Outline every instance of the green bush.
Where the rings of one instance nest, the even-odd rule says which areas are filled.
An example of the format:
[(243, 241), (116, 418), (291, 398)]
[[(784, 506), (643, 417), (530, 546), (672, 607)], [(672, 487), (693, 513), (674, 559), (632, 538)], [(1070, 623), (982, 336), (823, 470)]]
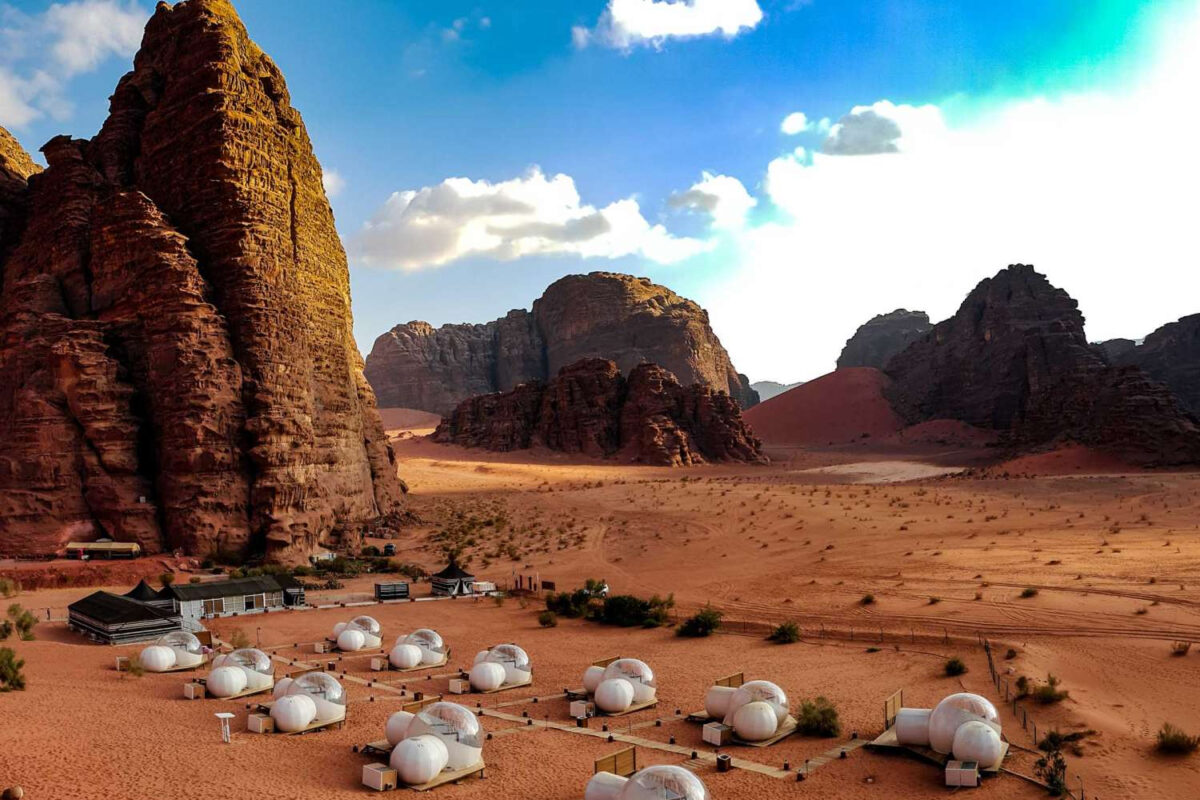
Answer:
[(1020, 594), (1020, 598), (1031, 598), (1038, 595), (1038, 589), (1032, 587), (1024, 588)]
[(0, 641), (4, 641), (11, 637), (14, 631), (14, 628), (12, 622), (8, 620), (2, 620), (0, 623)]
[(806, 700), (802, 702), (797, 716), (798, 730), (805, 735), (831, 738), (840, 735), (841, 728), (837, 710), (825, 697), (821, 696), (812, 701)]
[(21, 586), (19, 582), (9, 578), (0, 578), (0, 594), (5, 598), (9, 598), (19, 594), (21, 590)]
[(1060, 749), (1053, 747), (1034, 764), (1034, 774), (1045, 783), (1052, 795), (1060, 796), (1066, 792), (1066, 763)]
[(379, 557), (381, 554), (380, 549), (376, 546), (370, 545), (363, 548), (360, 555), (365, 558), (370, 558)]
[(22, 608), (20, 604), (15, 603), (8, 606), (7, 613), (13, 627), (9, 630), (11, 635), (12, 628), (14, 628), (20, 639), (25, 640), (34, 640), (33, 628), (37, 625), (37, 620), (33, 613)]
[(767, 637), (769, 641), (781, 644), (787, 644), (799, 642), (801, 638), (801, 631), (797, 623), (793, 621), (789, 621), (781, 624)]
[(945, 663), (944, 668), (945, 674), (950, 677), (960, 676), (966, 673), (968, 670), (967, 666), (963, 660), (957, 656), (951, 658)]
[(1048, 674), (1046, 683), (1037, 685), (1029, 694), (1036, 702), (1045, 705), (1057, 703), (1069, 697), (1069, 691), (1059, 689), (1060, 680), (1052, 674)]
[(0, 648), (0, 692), (16, 691), (25, 690), (25, 679), (22, 672), (25, 662), (16, 658), (15, 652), (9, 647)]
[(863, 595), (860, 601), (860, 604), (865, 606), (874, 604), (877, 601), (874, 595), (870, 593)]
[(682, 623), (677, 631), (677, 636), (696, 638), (709, 636), (719, 628), (723, 616), (722, 612), (706, 607)]
[(1158, 732), (1156, 748), (1160, 753), (1171, 755), (1189, 755), (1200, 749), (1200, 736), (1192, 736), (1170, 723), (1164, 723)]
[(548, 628), (557, 627), (558, 623), (558, 616), (552, 611), (547, 610), (541, 612), (538, 616), (538, 621), (541, 627)]
[(580, 589), (573, 592), (565, 592), (548, 594), (545, 601), (547, 610), (568, 618), (582, 618), (588, 614), (591, 596), (587, 591)]
[(164, 587), (170, 586), (174, 581), (175, 575), (170, 572), (164, 572), (160, 574), (159, 579), (160, 584)]

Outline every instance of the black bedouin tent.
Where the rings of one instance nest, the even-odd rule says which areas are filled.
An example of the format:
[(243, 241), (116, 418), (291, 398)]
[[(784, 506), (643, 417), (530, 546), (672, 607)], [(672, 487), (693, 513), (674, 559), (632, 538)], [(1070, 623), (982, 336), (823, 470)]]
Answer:
[(472, 593), (472, 585), (475, 581), (475, 577), (461, 568), (457, 563), (452, 561), (444, 570), (431, 576), (432, 595), (452, 596), (468, 594)]
[(182, 625), (179, 614), (130, 597), (98, 591), (68, 606), (68, 621), (69, 627), (95, 640), (110, 644), (136, 642), (157, 638), (166, 633), (181, 629)]

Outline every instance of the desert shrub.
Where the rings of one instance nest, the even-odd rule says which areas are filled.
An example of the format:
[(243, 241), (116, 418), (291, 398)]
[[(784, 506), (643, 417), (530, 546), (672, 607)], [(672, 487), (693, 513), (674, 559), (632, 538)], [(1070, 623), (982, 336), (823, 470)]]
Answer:
[(1192, 646), (1192, 642), (1180, 641), (1174, 641), (1171, 646), (1171, 654), (1178, 657), (1185, 656), (1188, 654)]
[(8, 620), (2, 620), (0, 623), (0, 641), (4, 641), (11, 637), (14, 631), (14, 628), (12, 622)]
[(5, 647), (0, 649), (0, 692), (20, 691), (25, 689), (25, 679), (22, 672), (25, 662), (21, 659), (16, 658), (15, 650)]
[(552, 611), (547, 610), (541, 612), (538, 616), (538, 621), (541, 627), (548, 628), (557, 627), (558, 621), (557, 615)]
[(547, 610), (561, 616), (572, 618), (580, 618), (587, 615), (592, 595), (582, 588), (573, 592), (564, 592), (548, 594), (545, 600)]
[(720, 626), (723, 613), (707, 606), (682, 623), (677, 631), (677, 636), (697, 638), (710, 636)]
[(870, 593), (863, 595), (860, 601), (860, 604), (865, 606), (874, 604), (877, 601), (874, 595)]
[(937, 596), (931, 596), (928, 600), (928, 605), (933, 605), (937, 604), (941, 602), (941, 598)]
[(361, 556), (365, 558), (370, 558), (379, 557), (381, 553), (380, 549), (374, 545), (368, 545), (361, 550)]
[(1051, 752), (1055, 750), (1060, 750), (1069, 745), (1073, 755), (1082, 756), (1083, 752), (1078, 743), (1087, 737), (1095, 735), (1097, 731), (1090, 729), (1063, 734), (1055, 729), (1051, 731), (1037, 743), (1038, 748), (1046, 752)]
[(33, 613), (25, 609), (19, 604), (14, 603), (9, 606), (7, 610), (7, 615), (19, 638), (23, 640), (34, 640), (33, 628), (37, 625), (37, 620)]
[(1044, 705), (1058, 703), (1069, 696), (1069, 692), (1059, 688), (1060, 680), (1052, 674), (1048, 674), (1046, 683), (1038, 685), (1030, 691), (1030, 696), (1037, 702)]
[(1170, 723), (1164, 723), (1157, 734), (1156, 749), (1161, 753), (1171, 755), (1189, 755), (1200, 749), (1200, 736), (1192, 736)]
[(781, 624), (767, 637), (769, 641), (781, 644), (787, 644), (799, 642), (801, 638), (801, 632), (797, 623), (793, 621), (789, 621)]
[(806, 700), (802, 702), (797, 716), (798, 730), (805, 735), (829, 738), (840, 735), (841, 728), (837, 710), (825, 697), (821, 696), (813, 700)]
[(967, 666), (961, 658), (955, 656), (946, 661), (944, 668), (945, 674), (950, 677), (960, 676), (966, 673), (968, 670)]
[[(662, 598), (656, 595), (647, 600), (630, 595), (618, 595), (604, 598), (596, 614), (590, 615), (602, 623), (616, 625), (623, 627), (660, 627), (668, 622), (668, 611), (674, 604), (673, 596)], [(592, 595), (588, 594), (589, 602)]]
[(1038, 589), (1032, 587), (1024, 588), (1020, 594), (1020, 598), (1031, 598), (1038, 595)]
[(21, 589), (21, 584), (17, 581), (13, 579), (0, 577), (0, 595), (7, 599), (20, 593)]
[(170, 586), (174, 581), (175, 575), (170, 572), (164, 572), (159, 575), (159, 582), (164, 587)]
[(189, 578), (189, 584), (198, 584), (202, 581), (201, 580), (198, 576), (193, 576)]
[(1053, 746), (1047, 753), (1034, 764), (1034, 774), (1045, 783), (1052, 795), (1060, 796), (1066, 792), (1066, 763), (1060, 749)]
[(1015, 686), (1018, 697), (1024, 697), (1028, 696), (1033, 682), (1025, 675), (1021, 675), (1016, 679)]
[(250, 641), (246, 633), (240, 628), (235, 628), (231, 631), (229, 640), (234, 649), (241, 649), (250, 647)]
[(1017, 651), (1013, 648), (1009, 648), (1006, 652), (1004, 656), (1006, 660), (1010, 660), (1015, 659), (1017, 655)]
[(123, 672), (133, 677), (140, 678), (145, 674), (145, 669), (139, 656), (135, 655), (130, 657)]

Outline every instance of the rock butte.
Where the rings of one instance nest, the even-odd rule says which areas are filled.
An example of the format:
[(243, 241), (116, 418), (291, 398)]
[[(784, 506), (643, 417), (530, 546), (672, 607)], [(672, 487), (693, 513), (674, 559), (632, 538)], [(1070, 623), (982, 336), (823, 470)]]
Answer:
[(860, 367), (884, 368), (890, 359), (933, 328), (926, 312), (899, 309), (892, 312), (876, 316), (858, 328), (854, 335), (848, 340), (837, 361), (837, 368)]
[(485, 324), (446, 325), (436, 329), (424, 321), (399, 325), (377, 339), (367, 359), (366, 374), (382, 406), (413, 408), (446, 415), (465, 399), (482, 394), (508, 391), (527, 381), (545, 381), (564, 367), (585, 358), (610, 358), (626, 374), (641, 362), (659, 363), (685, 384), (704, 383), (728, 393), (747, 409), (759, 401), (746, 376), (739, 374), (710, 326), (707, 312), (695, 303), (645, 278), (597, 271), (586, 275), (569, 275), (550, 285), (529, 311), (513, 310), (501, 319)]
[(253, 42), (226, 0), (190, 0), (172, 6), (159, 2), (134, 63), (111, 97), (109, 118), (90, 142), (57, 136), (42, 149), (50, 166), (40, 174), (7, 133), (0, 137), (0, 327), (0, 553), (49, 553), (72, 539), (104, 537), (140, 543), (147, 550), (263, 552), (278, 560), (296, 560), (361, 523), (397, 511), (403, 491), (352, 337), (348, 269), (308, 136), (276, 66)]
[(521, 384), (510, 392), (481, 395), (464, 401), (443, 421), (434, 434), (435, 441), (505, 451), (541, 446), (554, 450), (597, 457), (617, 457), (627, 461), (664, 466), (689, 465), (711, 462), (765, 462), (760, 443), (743, 421), (738, 404), (727, 395), (701, 383), (683, 387), (670, 372), (655, 364), (637, 364), (626, 378), (612, 360), (585, 359), (565, 367), (548, 384), (537, 381)]
[(884, 370), (892, 382), (883, 390), (899, 414), (910, 424), (935, 419), (956, 419), (984, 429), (1003, 431), (1012, 445), (1033, 448), (1066, 441), (1107, 449), (1141, 463), (1164, 465), (1200, 462), (1200, 428), (1165, 385), (1150, 379), (1136, 366), (1111, 365), (1100, 348), (1089, 345), (1084, 334), (1084, 320), (1075, 300), (1028, 265), (1013, 265), (980, 283), (968, 296), (956, 314), (891, 359)]

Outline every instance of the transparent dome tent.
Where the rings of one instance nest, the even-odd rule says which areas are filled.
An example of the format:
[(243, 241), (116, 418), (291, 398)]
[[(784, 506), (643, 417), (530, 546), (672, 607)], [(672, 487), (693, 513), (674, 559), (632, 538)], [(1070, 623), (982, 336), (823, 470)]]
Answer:
[(225, 666), (235, 666), (263, 675), (270, 675), (274, 672), (271, 658), (263, 651), (253, 648), (242, 648), (234, 651), (227, 656), (223, 662)]
[(707, 800), (708, 796), (706, 788), (700, 779), (694, 773), (682, 767), (666, 765), (648, 767), (635, 774), (624, 787), (619, 796), (621, 800), (701, 800)]

